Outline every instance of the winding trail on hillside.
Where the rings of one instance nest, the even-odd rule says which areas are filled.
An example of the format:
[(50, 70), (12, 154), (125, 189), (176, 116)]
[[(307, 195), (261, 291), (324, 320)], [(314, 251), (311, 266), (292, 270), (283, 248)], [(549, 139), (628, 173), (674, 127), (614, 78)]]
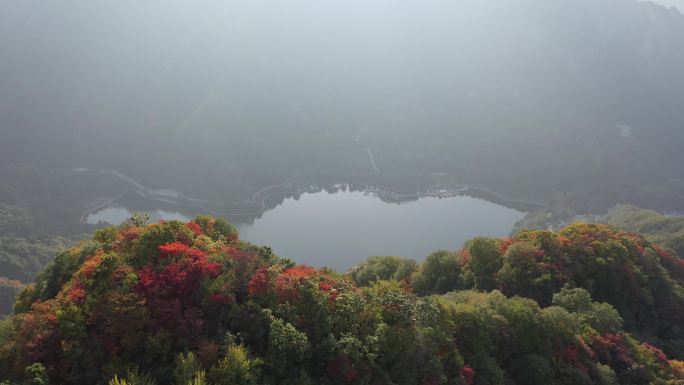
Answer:
[(376, 174), (380, 174), (380, 171), (375, 161), (372, 151), (370, 147), (369, 146), (366, 150), (371, 164)]
[[(191, 197), (180, 196), (176, 198), (161, 194), (152, 190), (126, 175), (114, 170), (79, 168), (72, 171), (77, 172), (95, 172), (112, 175), (129, 183), (135, 188), (137, 193), (147, 199), (177, 206), (189, 207), (198, 209), (208, 214), (216, 216), (254, 216), (259, 215), (266, 210), (266, 205), (265, 200), (270, 197), (280, 194), (292, 195), (298, 193), (289, 189), (282, 189), (289, 187), (289, 184), (281, 183), (267, 186), (260, 189), (244, 201), (253, 204), (258, 204), (260, 208), (247, 212), (222, 212), (211, 209), (199, 203), (212, 204), (222, 204), (219, 202), (213, 202)], [(80, 219), (81, 224), (86, 223), (88, 216), (96, 212), (112, 206), (123, 197), (130, 193), (130, 191), (121, 194), (114, 198), (106, 198), (99, 204), (83, 213)]]

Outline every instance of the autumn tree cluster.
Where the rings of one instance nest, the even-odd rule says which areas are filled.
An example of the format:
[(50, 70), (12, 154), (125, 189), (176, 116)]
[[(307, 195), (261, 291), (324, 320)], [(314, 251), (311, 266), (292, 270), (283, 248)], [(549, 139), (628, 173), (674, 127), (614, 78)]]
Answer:
[(15, 304), (14, 315), (0, 323), (0, 380), (7, 384), (208, 385), (304, 385), (308, 384), (485, 385), (684, 384), (681, 343), (682, 283), (675, 272), (682, 266), (679, 258), (635, 235), (623, 233), (604, 226), (574, 225), (559, 232), (522, 232), (510, 239), (474, 238), (459, 252), (437, 251), (420, 265), (395, 257), (375, 257), (345, 274), (296, 264), (273, 254), (269, 247), (259, 247), (240, 240), (234, 228), (223, 220), (200, 216), (187, 224), (175, 221), (147, 225), (138, 220), (98, 231), (93, 238), (59, 255), (33, 285), (25, 289)]

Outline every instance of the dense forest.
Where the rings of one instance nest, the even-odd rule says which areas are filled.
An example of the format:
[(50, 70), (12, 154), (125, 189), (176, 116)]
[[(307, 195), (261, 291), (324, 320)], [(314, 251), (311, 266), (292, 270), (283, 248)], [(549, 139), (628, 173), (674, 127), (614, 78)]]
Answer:
[(241, 241), (234, 227), (219, 218), (199, 217), (188, 223), (170, 221), (147, 225), (143, 216), (135, 216), (125, 224), (96, 231), (93, 237), (63, 252), (16, 301), (14, 315), (0, 324), (0, 377), (8, 384), (177, 384), (261, 384), (528, 384), (684, 384), (684, 355), (684, 263), (675, 254), (635, 234), (623, 232), (607, 225), (575, 223), (557, 232), (529, 230), (504, 239), (474, 238), (459, 251), (436, 251), (421, 264), (395, 257), (374, 257), (343, 275), (327, 269), (317, 269), (277, 257), (270, 248)]

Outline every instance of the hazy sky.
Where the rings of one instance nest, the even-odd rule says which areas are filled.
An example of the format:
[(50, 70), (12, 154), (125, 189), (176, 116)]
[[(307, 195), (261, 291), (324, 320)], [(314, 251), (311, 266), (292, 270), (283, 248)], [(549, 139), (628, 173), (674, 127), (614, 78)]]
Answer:
[[(231, 1), (219, 0), (111, 0), (102, 2), (25, 0), (2, 0), (0, 9), (0, 163), (26, 162), (49, 167), (81, 167), (115, 169), (152, 187), (173, 187), (189, 195), (195, 188), (221, 197), (228, 188), (243, 193), (293, 175), (367, 172), (366, 148), (372, 147), (376, 161), (404, 174), (411, 166), (442, 170), (471, 163), (481, 168), (522, 170), (538, 179), (541, 172), (557, 178), (551, 167), (532, 168), (555, 160), (564, 170), (569, 162), (557, 153), (567, 149), (567, 156), (582, 162), (591, 158), (578, 151), (597, 151), (589, 133), (618, 124), (632, 126), (634, 142), (653, 141), (659, 155), (682, 153), (679, 143), (671, 138), (681, 136), (684, 53), (684, 17), (638, 0), (422, 0), (289, 0), (283, 3), (270, 0)], [(352, 139), (366, 127), (362, 145)], [(684, 175), (678, 162), (667, 161)]]
[(677, 7), (680, 12), (684, 11), (684, 0), (653, 0), (655, 3), (664, 5), (669, 7), (673, 7), (671, 6)]

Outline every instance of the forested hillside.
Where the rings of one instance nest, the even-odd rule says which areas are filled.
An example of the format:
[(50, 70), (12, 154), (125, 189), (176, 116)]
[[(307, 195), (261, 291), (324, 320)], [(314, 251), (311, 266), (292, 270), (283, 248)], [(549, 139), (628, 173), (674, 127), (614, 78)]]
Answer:
[(645, 235), (648, 239), (672, 250), (679, 255), (684, 255), (684, 219), (681, 215), (667, 216), (654, 211), (642, 209), (629, 205), (620, 205), (609, 211), (605, 217), (605, 222), (611, 225), (619, 227), (625, 230), (639, 233)]
[(25, 283), (34, 281), (37, 275), (56, 255), (97, 227), (81, 223), (81, 215), (100, 199), (112, 196), (128, 191), (129, 187), (119, 181), (96, 173), (90, 174), (77, 174), (68, 170), (45, 169), (25, 164), (0, 165), (0, 315), (4, 314), (12, 307), (7, 305), (13, 302), (18, 282)]
[(11, 383), (96, 384), (294, 384), (527, 384), (684, 384), (684, 370), (684, 319), (684, 263), (676, 256), (641, 237), (603, 225), (574, 224), (558, 232), (523, 231), (508, 239), (475, 238), (457, 252), (437, 251), (420, 265), (395, 257), (376, 257), (344, 274), (295, 264), (274, 255), (270, 249), (241, 241), (233, 227), (224, 221), (203, 216), (187, 223), (173, 221), (146, 225), (136, 216), (122, 226), (97, 231), (92, 239), (63, 252), (17, 300), (14, 316), (0, 324), (0, 377)]

